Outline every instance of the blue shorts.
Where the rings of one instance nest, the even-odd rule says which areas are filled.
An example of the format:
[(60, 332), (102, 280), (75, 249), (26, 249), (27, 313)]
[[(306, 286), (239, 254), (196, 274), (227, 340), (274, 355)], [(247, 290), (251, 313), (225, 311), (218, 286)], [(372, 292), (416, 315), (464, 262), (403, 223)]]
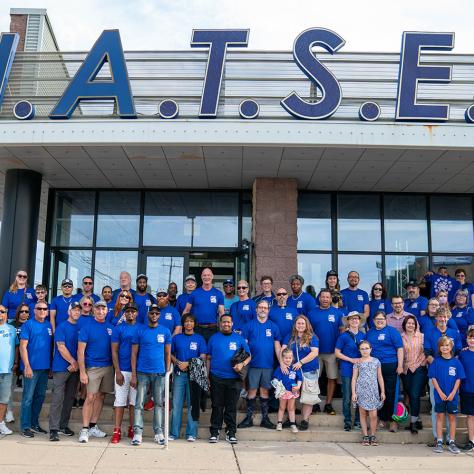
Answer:
[(441, 401), (443, 402), (436, 403), (435, 406), (435, 413), (437, 413), (458, 414), (459, 412), (457, 403), (456, 403), (452, 401)]
[(273, 370), (272, 368), (258, 368), (250, 367), (248, 373), (248, 389), (256, 389), (260, 388), (271, 389), (271, 382), (272, 378)]
[(461, 393), (460, 396), (460, 410), (462, 414), (467, 415), (474, 416), (474, 393)]
[(10, 401), (11, 393), (11, 387), (13, 374), (11, 373), (3, 373), (5, 374), (0, 374), (0, 404), (6, 404)]

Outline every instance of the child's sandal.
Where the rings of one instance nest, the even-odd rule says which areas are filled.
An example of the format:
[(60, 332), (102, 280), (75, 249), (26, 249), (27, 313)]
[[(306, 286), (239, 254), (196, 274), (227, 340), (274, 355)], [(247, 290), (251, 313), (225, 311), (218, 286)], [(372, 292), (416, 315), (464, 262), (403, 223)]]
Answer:
[(368, 436), (363, 436), (362, 441), (362, 445), (365, 446), (369, 446), (370, 444), (370, 437)]
[(377, 441), (375, 436), (370, 436), (369, 441), (370, 439), (370, 445), (373, 446), (378, 446), (378, 441)]

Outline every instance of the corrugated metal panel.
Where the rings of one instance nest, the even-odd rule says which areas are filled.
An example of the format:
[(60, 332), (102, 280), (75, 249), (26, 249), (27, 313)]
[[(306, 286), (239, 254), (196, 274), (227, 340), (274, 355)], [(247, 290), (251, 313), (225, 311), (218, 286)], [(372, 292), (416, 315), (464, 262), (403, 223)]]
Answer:
[[(245, 98), (252, 98), (260, 103), (260, 119), (294, 120), (280, 105), (280, 100), (293, 90), (306, 98), (314, 97), (314, 87), (293, 61), (291, 52), (275, 51), (269, 52), (257, 51), (228, 51), (218, 114), (219, 119), (238, 118), (238, 103)], [(125, 53), (130, 80), (137, 110), (141, 116), (156, 114), (159, 101), (168, 98), (176, 100), (180, 107), (180, 118), (197, 118), (207, 60), (207, 51), (134, 51)], [(393, 121), (397, 89), (399, 53), (338, 53), (334, 56), (321, 52), (318, 56), (340, 81), (344, 98), (338, 110), (329, 120), (358, 121), (358, 109), (365, 100), (374, 100), (382, 107), (381, 121)], [(39, 118), (47, 116), (86, 56), (85, 52), (17, 52), (9, 85), (10, 95), (6, 97), (1, 117), (11, 118), (10, 110), (13, 103), (20, 99), (28, 99), (36, 104)], [(452, 64), (452, 82), (448, 84), (419, 84), (418, 102), (434, 102), (450, 104), (450, 121), (463, 121), (466, 108), (474, 101), (474, 55), (466, 55), (423, 53), (422, 62), (428, 64)], [(114, 116), (111, 102), (95, 101), (83, 104), (76, 111), (75, 116), (96, 117)], [(44, 31), (43, 47), (49, 48), (52, 42)], [(101, 78), (108, 77), (108, 67), (97, 76)], [(27, 93), (35, 88), (36, 93)]]

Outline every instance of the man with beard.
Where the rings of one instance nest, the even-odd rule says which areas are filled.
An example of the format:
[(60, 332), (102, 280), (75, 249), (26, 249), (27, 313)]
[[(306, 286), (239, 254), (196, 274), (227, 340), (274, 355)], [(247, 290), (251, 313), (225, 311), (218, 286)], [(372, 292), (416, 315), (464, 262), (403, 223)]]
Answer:
[(346, 308), (348, 313), (355, 311), (365, 316), (363, 317), (367, 320), (370, 314), (369, 297), (366, 291), (358, 288), (360, 281), (360, 277), (358, 271), (349, 271), (347, 279), (349, 286), (341, 291), (343, 299), (343, 303)]
[(137, 322), (141, 324), (145, 324), (147, 319), (148, 310), (151, 305), (156, 303), (155, 298), (147, 291), (148, 283), (148, 278), (145, 274), (141, 274), (137, 276), (136, 283), (136, 292), (134, 297), (134, 301), (138, 309)]
[(296, 274), (290, 276), (289, 280), (291, 287), (293, 293), (287, 301), (287, 305), (297, 309), (299, 314), (303, 314), (307, 316), (312, 309), (316, 308), (316, 301), (314, 297), (307, 293), (303, 292), (302, 288), (304, 284), (304, 278), (301, 276)]

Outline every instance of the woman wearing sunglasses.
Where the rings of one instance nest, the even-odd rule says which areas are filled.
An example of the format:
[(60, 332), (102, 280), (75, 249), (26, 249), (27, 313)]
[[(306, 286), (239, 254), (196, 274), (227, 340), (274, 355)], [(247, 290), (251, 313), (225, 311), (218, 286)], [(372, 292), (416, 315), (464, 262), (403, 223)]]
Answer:
[(392, 313), (392, 309), (390, 301), (387, 297), (387, 291), (383, 284), (377, 281), (372, 287), (370, 295), (370, 299), (369, 306), (370, 310), (369, 317), (367, 321), (367, 325), (370, 330), (373, 326), (374, 328), (373, 318), (376, 312), (382, 311), (386, 314)]
[(23, 270), (19, 270), (16, 275), (14, 280), (9, 288), (5, 293), (2, 300), (2, 305), (7, 308), (8, 314), (8, 322), (14, 319), (17, 308), (21, 303), (25, 303), (28, 305), (37, 301), (34, 288), (28, 288), (28, 277), (27, 272)]
[(120, 323), (125, 319), (124, 314), (124, 308), (126, 304), (134, 302), (133, 301), (132, 293), (126, 290), (122, 290), (118, 296), (115, 304), (114, 309), (113, 315), (109, 315), (108, 323), (114, 326)]

